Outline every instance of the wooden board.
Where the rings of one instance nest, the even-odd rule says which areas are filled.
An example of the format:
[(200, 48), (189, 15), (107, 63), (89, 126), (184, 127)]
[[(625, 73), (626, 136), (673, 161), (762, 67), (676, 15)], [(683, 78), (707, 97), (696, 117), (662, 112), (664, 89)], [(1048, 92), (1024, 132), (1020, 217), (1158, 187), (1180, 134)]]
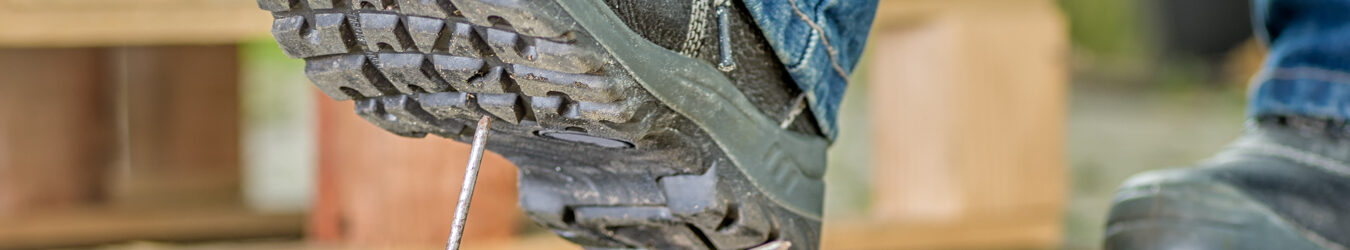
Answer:
[(159, 208), (185, 205), (202, 206), (213, 204), (235, 206), (240, 204), (240, 103), (237, 50), (232, 44), (207, 46), (128, 47), (106, 50), (106, 76), (121, 97), (116, 107), (124, 134), (120, 156), (106, 171), (110, 181), (108, 189), (111, 205), (133, 208)]
[(93, 202), (102, 195), (99, 190), (104, 182), (101, 172), (112, 157), (114, 122), (112, 108), (113, 97), (107, 94), (110, 88), (99, 75), (85, 72), (101, 72), (101, 52), (93, 49), (60, 50), (50, 49), (0, 49), (0, 222), (6, 218), (19, 217), (29, 212), (77, 208)]
[(95, 208), (57, 213), (39, 213), (5, 221), (0, 229), (0, 249), (20, 249), (83, 246), (94, 244), (106, 244), (130, 241), (192, 241), (230, 239), (234, 240), (265, 237), (299, 237), (305, 218), (297, 214), (258, 214), (245, 210), (228, 208), (206, 209), (123, 210)]
[(50, 47), (107, 46), (182, 44), (222, 44), (238, 42), (242, 40), (268, 37), (271, 21), (270, 14), (257, 8), (255, 1), (243, 0), (0, 0), (0, 47)]
[(1033, 212), (1018, 216), (971, 217), (953, 221), (945, 221), (934, 223), (888, 223), (880, 221), (865, 222), (849, 221), (832, 221), (827, 223), (823, 233), (822, 249), (1054, 249), (1060, 240), (1061, 226), (1057, 214)]

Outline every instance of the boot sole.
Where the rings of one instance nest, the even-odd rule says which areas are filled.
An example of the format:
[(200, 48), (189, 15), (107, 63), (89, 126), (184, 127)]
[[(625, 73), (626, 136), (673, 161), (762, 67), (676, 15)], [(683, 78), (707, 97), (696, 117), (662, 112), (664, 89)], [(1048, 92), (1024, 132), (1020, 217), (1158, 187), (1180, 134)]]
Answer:
[(470, 140), (477, 118), (487, 114), (495, 119), (487, 148), (504, 156), (519, 167), (520, 205), (531, 219), (573, 242), (592, 248), (725, 249), (748, 248), (772, 241), (789, 241), (794, 248), (814, 248), (818, 245), (826, 142), (822, 137), (786, 131), (755, 108), (723, 74), (705, 62), (685, 57), (650, 43), (626, 27), (600, 0), (258, 0), (260, 8), (274, 13), (272, 33), (287, 56), (306, 60), (306, 74), (321, 91), (335, 100), (354, 100), (356, 113), (373, 124), (400, 136), (421, 137), (431, 134), (460, 141)]

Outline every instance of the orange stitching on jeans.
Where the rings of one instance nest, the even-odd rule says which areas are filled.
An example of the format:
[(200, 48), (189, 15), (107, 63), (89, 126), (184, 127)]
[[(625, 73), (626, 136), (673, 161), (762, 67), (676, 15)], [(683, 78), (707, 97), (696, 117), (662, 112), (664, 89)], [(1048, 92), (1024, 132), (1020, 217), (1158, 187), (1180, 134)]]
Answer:
[(805, 22), (816, 32), (820, 34), (820, 39), (825, 46), (825, 47), (830, 59), (832, 68), (847, 82), (850, 80), (848, 76), (839, 64), (836, 58), (838, 53), (833, 48), (827, 38), (822, 28), (808, 18), (806, 14), (799, 9), (796, 5), (796, 0), (788, 0), (789, 3), (797, 17)]

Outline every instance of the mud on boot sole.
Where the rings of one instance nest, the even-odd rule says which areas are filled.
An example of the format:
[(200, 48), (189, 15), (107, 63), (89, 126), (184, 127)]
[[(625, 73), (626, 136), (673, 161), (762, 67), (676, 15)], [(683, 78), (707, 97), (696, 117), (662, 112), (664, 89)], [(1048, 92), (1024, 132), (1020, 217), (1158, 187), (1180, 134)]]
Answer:
[(306, 60), (306, 75), (324, 93), (335, 100), (353, 100), (356, 114), (376, 125), (400, 136), (423, 137), (429, 134), (461, 141), (470, 140), (476, 118), (487, 115), (503, 122), (494, 122), (488, 148), (515, 163), (520, 171), (520, 204), (531, 219), (573, 242), (592, 248), (722, 249), (750, 248), (773, 240), (791, 241), (794, 248), (811, 249), (818, 244), (823, 183), (825, 139), (784, 130), (752, 106), (727, 78), (709, 64), (660, 48), (627, 29), (600, 0), (258, 0), (259, 7), (274, 14), (272, 33), (287, 56)]

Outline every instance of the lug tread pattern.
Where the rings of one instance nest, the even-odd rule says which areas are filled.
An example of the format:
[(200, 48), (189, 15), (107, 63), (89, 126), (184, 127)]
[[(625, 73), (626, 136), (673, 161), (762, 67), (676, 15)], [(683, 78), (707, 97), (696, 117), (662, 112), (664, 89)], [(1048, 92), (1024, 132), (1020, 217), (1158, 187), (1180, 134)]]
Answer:
[[(274, 12), (273, 35), (288, 56), (306, 60), (306, 75), (323, 93), (336, 100), (382, 100), (364, 102), (364, 114), (374, 124), (400, 135), (419, 137), (430, 133), (458, 140), (461, 135), (445, 132), (459, 128), (436, 128), (444, 123), (410, 119), (384, 119), (377, 106), (396, 101), (417, 114), (437, 114), (434, 118), (471, 121), (482, 115), (489, 115), (515, 125), (530, 125), (543, 130), (562, 130), (573, 127), (596, 132), (604, 137), (632, 142), (646, 135), (639, 113), (649, 106), (650, 98), (633, 94), (637, 85), (606, 56), (595, 42), (581, 36), (574, 23), (529, 19), (526, 15), (539, 15), (539, 11), (522, 11), (510, 1), (457, 1), (480, 8), (471, 13), (462, 13), (454, 1), (438, 0), (258, 0), (259, 8)], [(439, 93), (462, 96), (460, 105), (444, 105), (445, 97), (428, 95)], [(557, 6), (549, 1), (548, 6), (532, 3), (536, 7), (557, 10)], [(423, 105), (424, 98), (433, 98), (431, 105)], [(485, 14), (508, 10), (505, 14)], [(543, 98), (540, 104), (531, 101)]]

